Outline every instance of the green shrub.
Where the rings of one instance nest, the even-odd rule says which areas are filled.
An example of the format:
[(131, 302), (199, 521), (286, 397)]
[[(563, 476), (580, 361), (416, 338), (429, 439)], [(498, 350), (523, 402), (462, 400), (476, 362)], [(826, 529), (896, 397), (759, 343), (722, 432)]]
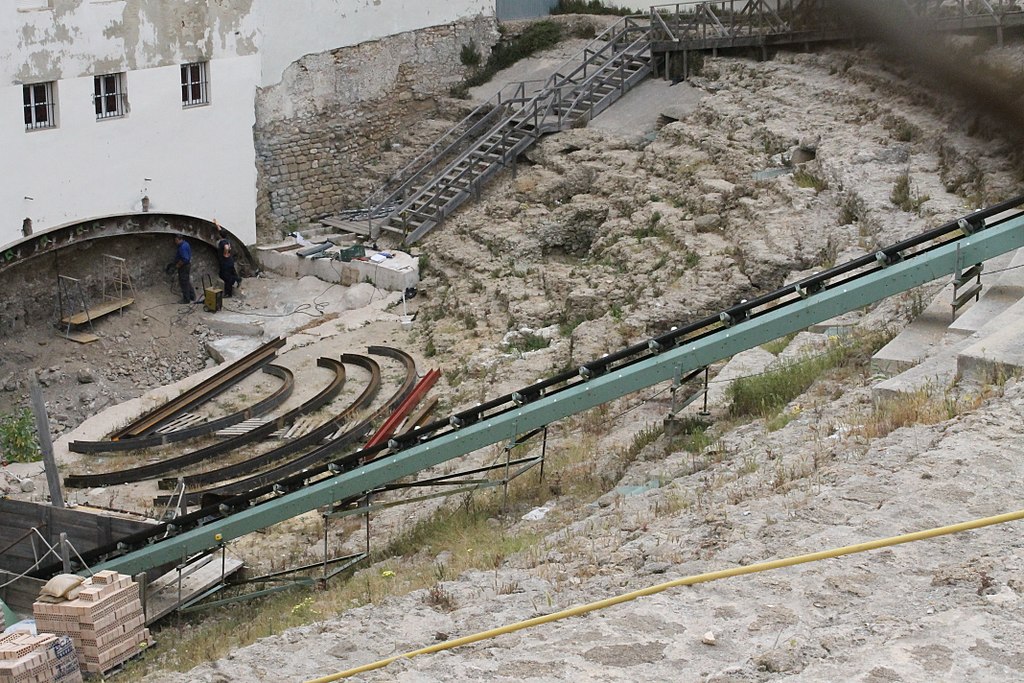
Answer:
[(462, 45), (460, 56), (460, 61), (464, 66), (475, 67), (479, 65), (481, 60), (481, 55), (473, 39), (470, 39), (469, 43)]
[(627, 16), (637, 13), (629, 8), (623, 8), (612, 5), (605, 5), (599, 0), (559, 0), (558, 5), (549, 12), (553, 15), (566, 14), (586, 14)]
[(673, 445), (694, 454), (699, 454), (716, 441), (710, 433), (711, 425), (706, 421), (696, 417), (680, 417), (676, 429), (677, 436), (673, 439)]
[(890, 195), (890, 199), (893, 204), (905, 212), (912, 212), (920, 214), (920, 209), (923, 204), (931, 198), (927, 195), (922, 195), (916, 189), (912, 187), (910, 179), (909, 172), (907, 171), (898, 176)]
[(529, 333), (520, 335), (509, 342), (510, 348), (523, 352), (533, 351), (546, 348), (550, 345), (550, 341), (543, 336), (532, 333)]
[(485, 64), (471, 75), (466, 82), (467, 87), (474, 87), (487, 82), (498, 72), (535, 53), (555, 45), (562, 39), (562, 29), (556, 22), (546, 20), (531, 24), (518, 36), (510, 40), (500, 42), (494, 47)]
[(802, 188), (813, 188), (817, 193), (828, 188), (828, 184), (827, 180), (816, 175), (802, 168), (794, 172), (793, 177), (796, 184)]
[(0, 420), (0, 456), (9, 462), (33, 462), (42, 459), (33, 418), (29, 410), (24, 409), (17, 413), (4, 415)]
[(840, 207), (839, 225), (849, 225), (861, 221), (867, 212), (867, 208), (863, 199), (857, 195), (852, 193), (847, 193), (844, 197)]
[(883, 126), (889, 130), (897, 141), (904, 142), (914, 142), (920, 140), (923, 136), (923, 131), (916, 125), (899, 116), (893, 115), (889, 115), (883, 119)]

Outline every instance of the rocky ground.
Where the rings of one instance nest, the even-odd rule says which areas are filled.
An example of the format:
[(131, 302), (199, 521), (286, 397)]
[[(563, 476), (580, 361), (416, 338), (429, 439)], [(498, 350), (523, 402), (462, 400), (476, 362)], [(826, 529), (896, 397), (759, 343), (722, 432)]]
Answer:
[[(809, 54), (779, 54), (770, 62), (712, 58), (689, 84), (661, 85), (661, 128), (579, 129), (550, 137), (421, 245), (427, 257), (416, 328), (402, 340), (445, 373), (439, 392), (449, 408), (475, 402), (775, 287), (808, 271), (842, 261), (1020, 192), (1023, 179), (1012, 148), (985, 120), (870, 50), (835, 50)], [(964, 388), (936, 423), (875, 432), (870, 372), (831, 377), (789, 406), (783, 426), (723, 421), (711, 444), (695, 453), (662, 436), (634, 454), (608, 492), (585, 501), (564, 497), (547, 473), (543, 520), (499, 519), (509, 537), (529, 531), (542, 539), (530, 549), (422, 590), (317, 619), (183, 674), (157, 671), (147, 681), (301, 680), (681, 576), (798, 554), (1013, 510), (1024, 475), (1019, 443), (1024, 388), (1013, 380), (994, 388)], [(777, 680), (1014, 680), (1024, 673), (1024, 649), (1020, 642), (1024, 552), (1018, 524), (665, 593), (611, 609), (443, 653), (398, 662), (361, 680)], [(662, 386), (560, 427), (561, 443), (579, 442), (592, 451), (596, 469), (612, 461), (644, 426), (658, 425), (669, 407)], [(900, 327), (919, 308), (920, 298), (908, 294), (855, 315), (863, 328)], [(736, 358), (718, 377), (760, 371), (776, 356), (757, 348)], [(41, 362), (70, 387), (84, 386), (75, 359)], [(135, 331), (102, 349), (112, 354), (141, 353), (153, 344)], [(356, 582), (388, 572), (400, 581), (402, 564), (386, 562), (359, 570)], [(118, 375), (124, 356), (99, 357), (94, 381)], [(987, 56), (1020, 71), (1022, 50), (1008, 47)], [(179, 344), (198, 344), (202, 328), (173, 326)], [(827, 342), (819, 335), (800, 335), (784, 353)], [(21, 346), (42, 361), (45, 347)], [(798, 171), (784, 162), (795, 157), (807, 161)]]

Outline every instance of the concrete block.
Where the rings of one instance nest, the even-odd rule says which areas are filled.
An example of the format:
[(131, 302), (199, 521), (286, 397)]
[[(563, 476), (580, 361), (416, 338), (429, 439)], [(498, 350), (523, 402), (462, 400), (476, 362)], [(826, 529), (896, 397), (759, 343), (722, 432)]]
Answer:
[(213, 331), (221, 335), (234, 336), (245, 336), (260, 337), (264, 335), (264, 326), (260, 323), (239, 319), (225, 315), (214, 315), (204, 320), (204, 324)]

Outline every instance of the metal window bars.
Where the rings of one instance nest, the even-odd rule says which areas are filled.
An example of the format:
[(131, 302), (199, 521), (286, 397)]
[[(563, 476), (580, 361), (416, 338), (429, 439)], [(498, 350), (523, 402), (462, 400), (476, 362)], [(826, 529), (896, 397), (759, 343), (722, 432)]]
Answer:
[(127, 111), (127, 95), (125, 85), (124, 73), (103, 74), (94, 77), (94, 93), (93, 98), (96, 116), (97, 120), (126, 116)]
[(181, 98), (183, 107), (191, 107), (209, 103), (208, 86), (207, 62), (181, 64)]
[(32, 130), (56, 127), (55, 105), (52, 82), (23, 85), (24, 119), (26, 130)]

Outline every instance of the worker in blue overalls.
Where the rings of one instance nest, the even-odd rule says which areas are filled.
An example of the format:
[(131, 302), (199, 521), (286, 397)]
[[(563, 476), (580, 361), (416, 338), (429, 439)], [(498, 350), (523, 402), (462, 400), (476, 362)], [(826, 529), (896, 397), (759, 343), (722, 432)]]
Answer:
[(192, 254), (190, 245), (183, 235), (179, 234), (175, 236), (175, 243), (177, 247), (175, 259), (175, 266), (177, 270), (178, 279), (183, 299), (183, 303), (191, 304), (197, 302), (195, 293), (191, 279), (191, 266)]

